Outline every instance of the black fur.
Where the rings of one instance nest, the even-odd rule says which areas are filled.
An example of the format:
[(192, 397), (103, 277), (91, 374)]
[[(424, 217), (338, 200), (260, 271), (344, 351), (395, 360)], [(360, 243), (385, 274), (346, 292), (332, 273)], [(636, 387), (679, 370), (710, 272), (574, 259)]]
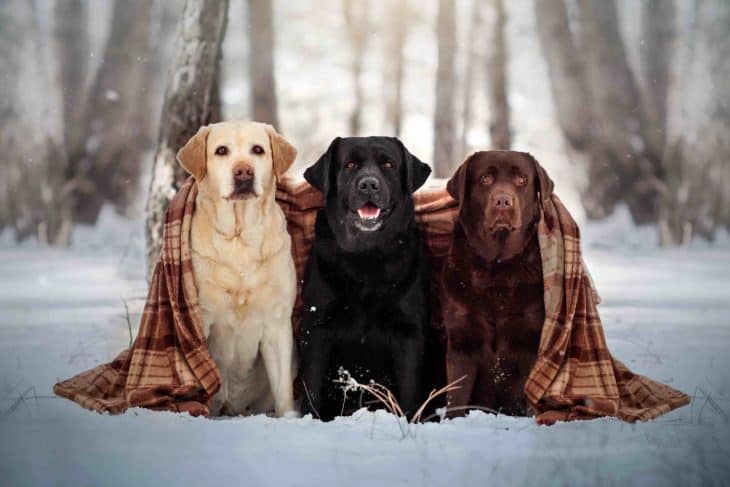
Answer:
[[(335, 139), (325, 154), (305, 172), (305, 178), (325, 194), (325, 209), (318, 214), (315, 229), (315, 240), (305, 273), (303, 289), (304, 314), (299, 339), (300, 374), (305, 388), (302, 410), (328, 421), (341, 414), (347, 414), (374, 398), (350, 392), (344, 404), (342, 387), (334, 382), (339, 376), (340, 367), (362, 383), (376, 381), (392, 390), (406, 413), (411, 415), (425, 398), (424, 365), (430, 326), (429, 271), (424, 244), (414, 217), (412, 193), (425, 182), (431, 169), (410, 153), (398, 139), (385, 137)], [(363, 220), (356, 211), (367, 203), (379, 207), (381, 216), (372, 220)]]

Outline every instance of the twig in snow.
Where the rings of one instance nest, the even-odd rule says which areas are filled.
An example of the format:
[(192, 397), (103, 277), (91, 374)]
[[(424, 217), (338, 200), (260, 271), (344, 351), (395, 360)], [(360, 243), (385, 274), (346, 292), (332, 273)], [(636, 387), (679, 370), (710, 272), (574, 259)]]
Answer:
[(132, 337), (132, 330), (130, 316), (129, 310), (127, 302), (123, 297), (122, 301), (124, 305), (125, 311), (126, 322), (128, 327), (129, 339), (129, 345), (131, 348), (133, 342)]
[[(473, 410), (471, 409), (479, 410), (497, 415), (509, 416), (509, 415), (493, 409), (486, 407), (474, 405), (467, 405), (465, 406), (460, 406), (448, 407), (444, 408), (446, 413), (452, 411)], [(422, 421), (427, 422), (442, 415), (438, 413), (432, 413)]]
[(0, 416), (0, 421), (4, 420), (14, 412), (18, 408), (21, 403), (25, 403), (25, 400), (31, 398), (27, 395), (32, 392), (35, 399), (36, 405), (39, 410), (39, 403), (38, 403), (35, 389), (32, 385), (24, 391), (10, 406), (10, 407), (3, 412)]
[(366, 392), (373, 396), (378, 402), (385, 406), (386, 410), (395, 417), (403, 438), (415, 435), (415, 431), (412, 427), (413, 424), (420, 422), (423, 414), (426, 408), (431, 401), (437, 397), (459, 388), (458, 383), (465, 379), (466, 375), (458, 379), (437, 390), (432, 390), (428, 397), (419, 407), (410, 420), (408, 420), (406, 415), (393, 393), (386, 387), (373, 381), (368, 384), (359, 383), (348, 371), (341, 368), (339, 371), (340, 378), (333, 382), (343, 385), (343, 393), (346, 397), (347, 392), (354, 391)]
[(317, 418), (317, 419), (321, 419), (320, 416), (319, 412), (317, 410), (314, 406), (308, 389), (306, 383), (302, 377), (302, 382), (305, 392), (308, 401), (311, 407), (312, 411), (316, 414)]

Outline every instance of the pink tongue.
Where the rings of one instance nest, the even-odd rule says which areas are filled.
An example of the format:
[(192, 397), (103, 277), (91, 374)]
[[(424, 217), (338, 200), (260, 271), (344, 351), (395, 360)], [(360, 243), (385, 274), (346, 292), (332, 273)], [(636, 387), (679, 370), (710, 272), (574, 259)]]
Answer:
[(380, 213), (380, 209), (376, 206), (368, 202), (367, 204), (360, 208), (358, 211), (359, 216), (364, 219), (368, 219), (377, 218)]

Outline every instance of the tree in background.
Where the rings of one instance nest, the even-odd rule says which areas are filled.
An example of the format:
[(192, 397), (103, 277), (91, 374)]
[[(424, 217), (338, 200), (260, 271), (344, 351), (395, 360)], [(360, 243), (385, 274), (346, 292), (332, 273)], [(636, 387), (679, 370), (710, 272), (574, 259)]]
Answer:
[(455, 9), (454, 0), (439, 0), (437, 23), (438, 62), (435, 97), (433, 166), (435, 176), (443, 178), (451, 175), (451, 171), (456, 163), (454, 147), (455, 129), (454, 112), (455, 90), (455, 68), (456, 34)]
[(709, 240), (713, 239), (718, 228), (730, 229), (730, 164), (727, 159), (730, 152), (730, 49), (730, 4), (724, 0), (704, 0), (695, 4), (688, 17), (687, 40), (682, 41), (679, 58), (675, 65), (669, 91), (667, 143), (665, 147), (664, 160), (668, 188), (662, 195), (660, 211), (660, 244), (675, 245), (688, 242), (694, 235), (699, 235)]
[(639, 46), (641, 83), (642, 94), (648, 126), (647, 135), (656, 151), (660, 154), (666, 142), (668, 92), (669, 88), (672, 60), (672, 55), (675, 50), (676, 22), (676, 8), (674, 0), (644, 0), (641, 4), (642, 41)]
[(54, 45), (59, 61), (59, 82), (62, 95), (61, 101), (62, 105), (64, 144), (68, 151), (83, 144), (84, 135), (81, 129), (86, 92), (86, 80), (89, 69), (88, 62), (89, 56), (87, 52), (90, 44), (90, 38), (88, 28), (89, 21), (88, 16), (87, 0), (56, 1), (54, 8)]
[(579, 0), (577, 4), (578, 20), (574, 37), (563, 0), (541, 0), (535, 2), (538, 32), (548, 67), (558, 120), (572, 153), (586, 166), (589, 183), (582, 188), (582, 199), (589, 218), (601, 218), (610, 214), (618, 203), (626, 203), (635, 223), (659, 223), (659, 242), (664, 245), (687, 243), (695, 234), (711, 240), (719, 226), (729, 227), (730, 177), (726, 156), (730, 150), (727, 135), (730, 124), (729, 42), (730, 6), (722, 0), (709, 0), (697, 2), (680, 49), (676, 49), (677, 25), (676, 5), (673, 0), (648, 0), (642, 4), (642, 38), (639, 51), (639, 77), (632, 72), (620, 34), (613, 0)]
[(167, 83), (161, 117), (157, 148), (154, 159), (146, 212), (146, 227), (148, 276), (150, 276), (159, 255), (164, 217), (168, 204), (186, 177), (183, 169), (176, 163), (176, 153), (201, 126), (216, 121), (212, 118), (215, 103), (211, 103), (219, 77), (219, 62), (221, 55), (221, 44), (226, 31), (228, 0), (186, 0), (179, 22), (174, 56)]
[(4, 88), (0, 92), (0, 143), (3, 159), (0, 180), (0, 229), (10, 225), (19, 241), (34, 234), (42, 244), (67, 244), (71, 228), (70, 208), (63, 196), (68, 189), (64, 181), (64, 155), (61, 142), (63, 137), (59, 111), (54, 110), (54, 97), (47, 64), (40, 46), (38, 20), (34, 3), (23, 0), (3, 0), (0, 4), (0, 77)]
[(368, 0), (343, 0), (343, 13), (352, 48), (351, 70), (354, 87), (354, 105), (349, 120), (349, 127), (350, 135), (356, 136), (360, 133), (362, 124), (362, 114), (365, 101), (365, 97), (361, 79), (369, 29), (369, 7)]
[(490, 38), (488, 42), (487, 69), (488, 90), (490, 105), (489, 132), (493, 149), (509, 149), (511, 145), (510, 118), (507, 83), (508, 74), (507, 57), (507, 47), (505, 30), (506, 22), (506, 15), (503, 0), (491, 0), (492, 14), (491, 25), (487, 28)]
[(658, 196), (662, 181), (662, 172), (656, 150), (651, 147), (647, 135), (647, 122), (636, 81), (628, 64), (626, 53), (619, 31), (617, 14), (613, 0), (578, 0), (578, 35), (573, 35), (563, 0), (535, 0), (538, 32), (548, 68), (558, 121), (573, 152), (587, 169), (588, 181), (581, 189), (582, 201), (589, 218), (602, 218), (612, 213), (617, 203), (625, 201), (636, 223), (656, 221)]
[(111, 28), (104, 52), (102, 62), (93, 80), (83, 116), (83, 140), (79, 146), (69, 148), (71, 170), (81, 182), (74, 206), (77, 221), (95, 223), (101, 208), (107, 199), (111, 198), (120, 213), (126, 213), (126, 208), (133, 196), (137, 195), (138, 177), (142, 158), (150, 142), (142, 129), (147, 116), (147, 107), (142, 106), (147, 91), (151, 89), (153, 68), (154, 47), (151, 42), (150, 5), (147, 0), (115, 0), (111, 20)]
[(392, 129), (395, 136), (400, 136), (403, 122), (403, 83), (405, 68), (405, 44), (408, 31), (409, 9), (407, 0), (390, 0), (389, 7), (385, 11), (386, 18), (384, 19), (385, 29), (385, 50), (384, 83), (386, 119)]
[(473, 95), (474, 87), (475, 67), (478, 63), (478, 54), (475, 48), (480, 44), (479, 40), (481, 24), (482, 24), (481, 14), (482, 6), (480, 0), (473, 0), (471, 12), (469, 16), (470, 20), (467, 41), (466, 66), (463, 83), (462, 114), (462, 124), (460, 138), (460, 153), (464, 155), (469, 152), (468, 134), (471, 128), (473, 115)]
[(252, 111), (254, 120), (271, 124), (280, 129), (277, 111), (277, 103), (274, 54), (275, 50), (275, 38), (272, 17), (272, 0), (248, 0), (249, 26), (249, 56)]

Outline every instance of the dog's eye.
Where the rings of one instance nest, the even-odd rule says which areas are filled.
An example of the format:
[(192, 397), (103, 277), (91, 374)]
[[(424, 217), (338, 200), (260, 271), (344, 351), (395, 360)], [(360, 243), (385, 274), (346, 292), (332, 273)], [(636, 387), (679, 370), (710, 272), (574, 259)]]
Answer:
[(527, 181), (526, 177), (521, 175), (517, 175), (515, 179), (516, 184), (519, 186), (524, 186), (527, 182)]
[(480, 180), (481, 184), (486, 185), (490, 185), (494, 183), (494, 176), (490, 174), (481, 177)]
[(222, 156), (224, 156), (228, 154), (228, 148), (225, 146), (220, 146), (215, 149), (215, 155)]
[(385, 161), (387, 162), (383, 163), (383, 167), (387, 169), (390, 169), (394, 167), (394, 165), (392, 161)]
[(251, 149), (252, 154), (261, 155), (265, 152), (262, 146), (258, 145), (254, 145)]
[(352, 169), (355, 167), (355, 163), (352, 161), (347, 161), (344, 166), (347, 169)]

